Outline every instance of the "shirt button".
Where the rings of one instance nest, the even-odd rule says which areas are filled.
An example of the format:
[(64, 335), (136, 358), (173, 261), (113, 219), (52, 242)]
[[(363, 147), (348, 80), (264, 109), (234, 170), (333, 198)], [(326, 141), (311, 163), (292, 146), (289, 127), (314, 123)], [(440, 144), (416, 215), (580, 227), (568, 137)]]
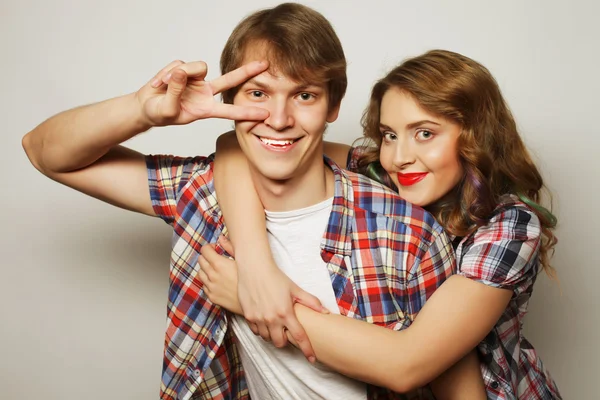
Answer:
[(195, 377), (200, 377), (201, 373), (202, 372), (198, 369), (195, 369), (193, 373)]
[(497, 389), (499, 387), (499, 383), (497, 381), (493, 381), (491, 384), (491, 386), (493, 389)]
[(217, 329), (215, 332), (216, 335), (219, 336), (220, 336), (222, 332), (221, 329)]

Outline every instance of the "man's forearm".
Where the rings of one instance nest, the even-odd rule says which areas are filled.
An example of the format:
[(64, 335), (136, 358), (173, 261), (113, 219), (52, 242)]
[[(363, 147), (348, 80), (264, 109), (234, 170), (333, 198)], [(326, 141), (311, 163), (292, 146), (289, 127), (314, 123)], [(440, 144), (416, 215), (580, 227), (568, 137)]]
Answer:
[(45, 173), (52, 173), (67, 172), (83, 168), (93, 163), (105, 154), (113, 147), (150, 128), (150, 124), (144, 120), (140, 105), (133, 93), (94, 104), (80, 107), (57, 114), (36, 127), (23, 138), (23, 146), (29, 158), (36, 168)]

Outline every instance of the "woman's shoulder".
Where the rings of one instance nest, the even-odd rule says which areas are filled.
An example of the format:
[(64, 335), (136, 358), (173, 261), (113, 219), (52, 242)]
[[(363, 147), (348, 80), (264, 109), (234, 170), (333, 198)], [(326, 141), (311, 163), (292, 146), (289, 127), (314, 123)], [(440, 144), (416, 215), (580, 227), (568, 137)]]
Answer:
[(515, 194), (506, 194), (500, 197), (497, 205), (491, 215), (487, 224), (479, 228), (474, 232), (474, 236), (480, 236), (482, 233), (491, 232), (496, 235), (513, 237), (513, 235), (518, 235), (515, 237), (539, 238), (541, 235), (541, 223), (536, 213)]
[(459, 260), (459, 268), (462, 274), (496, 287), (512, 287), (537, 274), (537, 258), (541, 243), (541, 228), (539, 219), (533, 211), (515, 195), (504, 195), (500, 199), (488, 222), (463, 239), (457, 249), (457, 256)]

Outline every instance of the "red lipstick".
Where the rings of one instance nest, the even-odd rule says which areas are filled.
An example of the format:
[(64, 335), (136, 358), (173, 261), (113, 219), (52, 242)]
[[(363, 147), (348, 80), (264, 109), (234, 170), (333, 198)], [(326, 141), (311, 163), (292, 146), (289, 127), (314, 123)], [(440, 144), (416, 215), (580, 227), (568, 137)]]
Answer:
[(410, 186), (415, 184), (425, 178), (428, 173), (424, 172), (425, 173), (397, 173), (397, 177), (400, 185), (403, 186)]

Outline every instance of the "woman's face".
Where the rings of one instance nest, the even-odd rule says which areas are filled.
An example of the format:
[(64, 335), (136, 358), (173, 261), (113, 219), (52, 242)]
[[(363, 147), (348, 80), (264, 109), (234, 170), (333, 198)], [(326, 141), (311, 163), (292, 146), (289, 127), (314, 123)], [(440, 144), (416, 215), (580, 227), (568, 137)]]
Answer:
[(398, 89), (392, 87), (383, 96), (380, 113), (380, 130), (383, 138), (380, 153), (380, 162), (398, 188), (400, 196), (411, 203), (425, 207), (439, 200), (451, 191), (461, 180), (463, 172), (458, 156), (457, 141), (462, 128), (457, 124), (429, 113), (422, 108), (413, 97)]

